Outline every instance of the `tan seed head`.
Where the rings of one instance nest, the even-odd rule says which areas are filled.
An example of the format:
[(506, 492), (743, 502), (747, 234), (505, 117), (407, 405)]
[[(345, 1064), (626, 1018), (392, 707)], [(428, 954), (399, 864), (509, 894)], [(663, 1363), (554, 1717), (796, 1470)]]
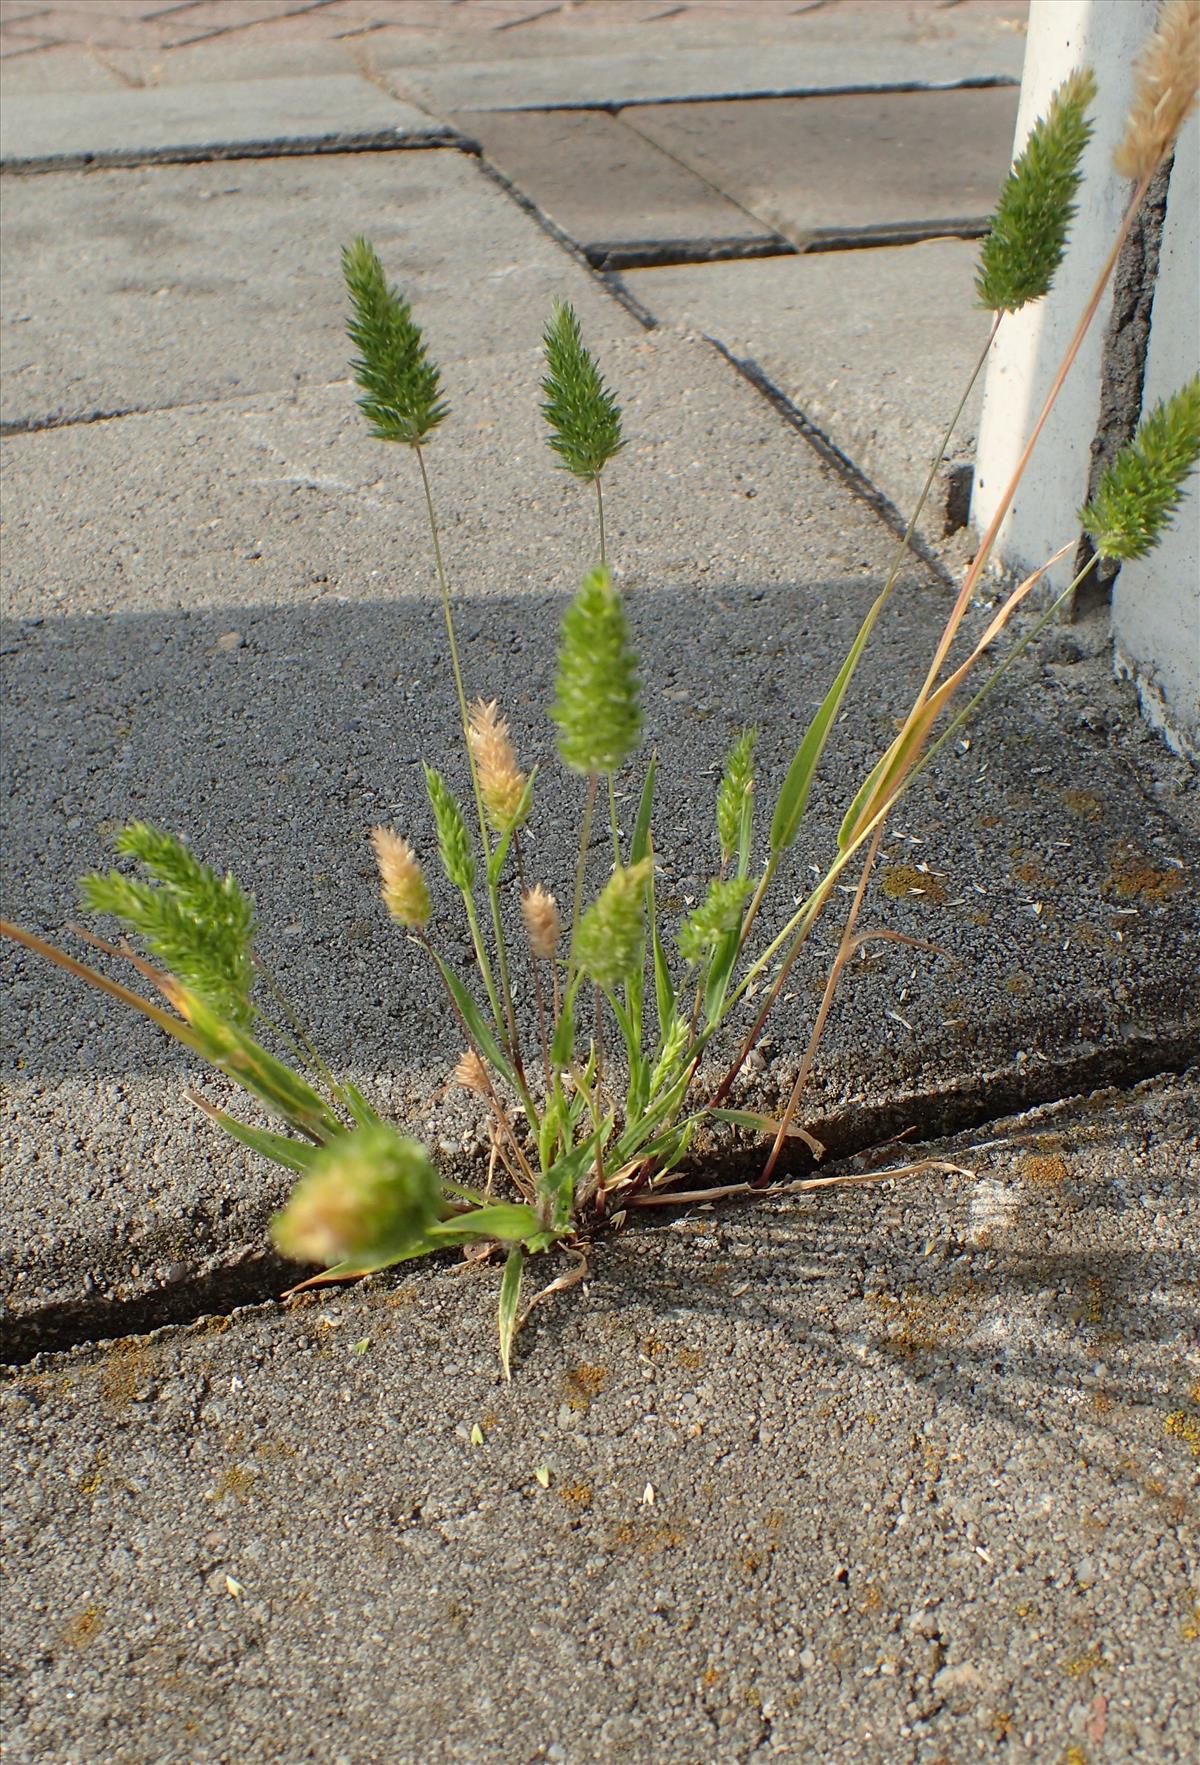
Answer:
[(562, 923), (555, 898), (539, 883), (522, 895), (521, 908), (532, 951), (535, 956), (546, 959), (552, 958), (562, 932)]
[(431, 909), (428, 889), (414, 851), (407, 841), (386, 827), (378, 826), (370, 831), (381, 882), (381, 895), (389, 915), (398, 923), (418, 930), (423, 929), (429, 918)]
[(518, 824), (527, 779), (518, 767), (506, 720), (499, 716), (497, 701), (479, 701), (470, 709), (469, 734), (481, 791), (489, 819), (497, 832), (507, 833)]
[(490, 1087), (486, 1069), (482, 1060), (474, 1049), (468, 1049), (460, 1056), (453, 1073), (453, 1081), (464, 1089), (482, 1095), (488, 1094)]
[(1156, 27), (1140, 57), (1135, 95), (1122, 139), (1114, 155), (1114, 165), (1119, 174), (1139, 182), (1150, 175), (1170, 151), (1181, 128), (1196, 103), (1200, 77), (1200, 0), (1164, 0)]

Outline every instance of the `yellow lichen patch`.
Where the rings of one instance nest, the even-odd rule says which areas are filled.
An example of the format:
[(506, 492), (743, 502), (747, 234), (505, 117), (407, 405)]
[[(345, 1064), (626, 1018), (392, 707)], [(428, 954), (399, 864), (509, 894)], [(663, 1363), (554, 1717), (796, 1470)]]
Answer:
[(1082, 1748), (1072, 1743), (1066, 1749), (1063, 1755), (1062, 1765), (1089, 1765), (1088, 1756)]
[(910, 1288), (901, 1295), (878, 1294), (871, 1297), (869, 1302), (885, 1328), (885, 1347), (901, 1359), (932, 1352), (944, 1344), (960, 1339), (973, 1324), (984, 1299), (981, 1289), (970, 1283), (958, 1283), (946, 1292), (925, 1292)]
[(262, 1440), (255, 1443), (254, 1450), (256, 1456), (265, 1462), (283, 1462), (296, 1458), (297, 1448), (289, 1442), (270, 1440)]
[(690, 1371), (699, 1370), (703, 1364), (703, 1354), (699, 1350), (685, 1347), (678, 1350), (674, 1358), (676, 1365), (682, 1369)]
[(565, 1399), (569, 1408), (579, 1413), (587, 1413), (592, 1401), (604, 1387), (608, 1375), (605, 1367), (584, 1363), (567, 1372), (564, 1383)]
[(1077, 1679), (1084, 1678), (1108, 1670), (1108, 1663), (1099, 1651), (1093, 1649), (1084, 1655), (1063, 1663), (1063, 1670), (1068, 1678)]
[(911, 865), (891, 865), (881, 872), (880, 885), (883, 893), (890, 899), (913, 898), (930, 905), (943, 905), (948, 897), (944, 882), (937, 876)]
[(1188, 1608), (1180, 1625), (1180, 1633), (1182, 1641), (1189, 1642), (1200, 1640), (1200, 1589), (1192, 1589), (1188, 1597)]
[(1105, 1417), (1110, 1413), (1113, 1407), (1113, 1399), (1104, 1392), (1098, 1391), (1092, 1395), (1092, 1407), (1097, 1417)]
[(63, 1624), (60, 1634), (63, 1642), (73, 1648), (82, 1649), (92, 1642), (103, 1626), (103, 1609), (92, 1604), (75, 1614)]
[(114, 1408), (125, 1409), (131, 1405), (139, 1388), (144, 1385), (149, 1373), (149, 1358), (145, 1345), (133, 1337), (120, 1339), (114, 1343), (102, 1362), (98, 1384), (99, 1393), (102, 1399)]
[(1154, 904), (1163, 902), (1182, 891), (1185, 884), (1185, 873), (1182, 868), (1171, 866), (1163, 867), (1155, 865), (1128, 842), (1121, 842), (1110, 859), (1110, 876), (1104, 886), (1104, 894), (1124, 900), (1139, 900)]
[(640, 1520), (619, 1522), (610, 1532), (608, 1542), (610, 1549), (634, 1548), (640, 1556), (649, 1559), (686, 1544), (686, 1533), (682, 1528), (666, 1523), (649, 1523)]
[(409, 1283), (383, 1294), (374, 1302), (388, 1309), (403, 1309), (416, 1305), (420, 1291), (416, 1284)]
[(1046, 1187), (1057, 1186), (1065, 1180), (1068, 1174), (1067, 1162), (1060, 1155), (1029, 1153), (1021, 1160), (1020, 1175), (1027, 1184)]
[(864, 1615), (874, 1615), (881, 1611), (884, 1603), (882, 1595), (879, 1589), (874, 1583), (866, 1585), (859, 1607), (860, 1612)]
[(234, 1465), (227, 1468), (218, 1478), (211, 1491), (206, 1493), (206, 1499), (218, 1503), (230, 1494), (242, 1501), (248, 1498), (255, 1482), (255, 1473), (240, 1465)]
[(1051, 879), (1043, 861), (1036, 855), (1022, 852), (1019, 860), (1012, 866), (1012, 874), (1014, 879), (1026, 885), (1035, 887), (1050, 885)]
[(557, 1493), (567, 1507), (576, 1512), (586, 1511), (592, 1503), (592, 1489), (587, 1485), (579, 1481), (573, 1481), (559, 1486)]
[(1164, 1420), (1163, 1426), (1164, 1432), (1169, 1438), (1178, 1439), (1189, 1445), (1193, 1458), (1200, 1458), (1200, 1420), (1181, 1409), (1170, 1413)]
[(97, 1493), (103, 1482), (108, 1463), (108, 1453), (103, 1449), (99, 1449), (94, 1455), (87, 1469), (79, 1479), (76, 1486), (81, 1493), (89, 1497)]
[(640, 1343), (640, 1351), (644, 1356), (652, 1361), (657, 1361), (669, 1353), (668, 1345), (654, 1336), (648, 1336)]
[(992, 1710), (987, 1719), (987, 1725), (994, 1739), (998, 1741), (1006, 1740), (1012, 1731), (1013, 1719), (1010, 1711)]
[(1067, 809), (1078, 818), (1090, 822), (1096, 822), (1102, 817), (1103, 806), (1099, 798), (1091, 793), (1076, 789), (1070, 789), (1060, 792), (1061, 799)]

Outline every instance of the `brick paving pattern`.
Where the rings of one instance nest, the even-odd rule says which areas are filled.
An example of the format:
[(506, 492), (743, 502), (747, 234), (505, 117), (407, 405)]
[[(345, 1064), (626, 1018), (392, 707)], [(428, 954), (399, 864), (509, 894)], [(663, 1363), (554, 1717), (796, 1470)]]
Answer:
[(727, 30), (752, 14), (778, 28), (803, 30), (805, 17), (870, 10), (900, 12), (910, 19), (947, 13), (992, 14), (1019, 23), (1027, 7), (1023, 0), (445, 0), (167, 0), (4, 0), (0, 0), (0, 61), (51, 54), (58, 49), (167, 52), (225, 38), (266, 41), (352, 41), (384, 32), (417, 33), (446, 32), (483, 37), (534, 27), (585, 47), (588, 30), (648, 27), (657, 36), (667, 26), (672, 34), (714, 26)]

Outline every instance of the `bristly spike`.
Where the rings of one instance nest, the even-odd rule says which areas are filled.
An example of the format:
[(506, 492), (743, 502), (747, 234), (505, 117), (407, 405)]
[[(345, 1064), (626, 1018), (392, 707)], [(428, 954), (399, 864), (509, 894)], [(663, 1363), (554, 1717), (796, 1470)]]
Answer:
[(397, 288), (388, 286), (381, 261), (371, 245), (361, 235), (342, 251), (342, 269), (352, 309), (347, 331), (359, 355), (351, 364), (355, 379), (365, 395), (357, 401), (375, 437), (416, 446), (427, 439), (448, 413), (448, 405), (440, 399), (440, 370), (429, 358), (422, 334), (412, 317), (410, 305)]
[(631, 648), (622, 602), (606, 567), (601, 566), (588, 573), (563, 620), (556, 678), (556, 695), (550, 714), (559, 729), (559, 754), (570, 769), (591, 776), (615, 772), (636, 746), (641, 726), (635, 656)]
[(1186, 480), (1200, 459), (1200, 376), (1196, 376), (1171, 398), (1158, 404), (1103, 472), (1091, 499), (1081, 512), (1081, 522), (1101, 557), (1124, 560), (1140, 559), (1155, 548), (1183, 498)]
[(574, 957), (579, 968), (610, 994), (633, 976), (642, 953), (646, 889), (654, 861), (648, 857), (633, 866), (617, 868), (596, 900), (583, 916), (576, 935)]
[(1138, 83), (1123, 137), (1114, 155), (1114, 165), (1119, 174), (1139, 182), (1149, 177), (1170, 152), (1184, 122), (1195, 107), (1200, 86), (1200, 0), (1165, 0), (1159, 11), (1157, 25), (1138, 61)]
[(424, 770), (428, 797), (434, 812), (441, 860), (446, 876), (453, 886), (469, 896), (474, 885), (476, 865), (462, 811), (440, 775), (426, 764)]
[(727, 863), (739, 845), (743, 808), (746, 796), (753, 784), (753, 755), (757, 732), (753, 728), (741, 731), (729, 752), (717, 796), (716, 817), (722, 862)]
[(578, 318), (570, 304), (557, 301), (543, 335), (547, 371), (541, 385), (546, 401), (541, 408), (551, 432), (547, 442), (560, 457), (562, 468), (581, 478), (595, 479), (624, 444), (620, 409), (615, 398), (606, 385), (595, 360), (583, 342)]
[(244, 1027), (255, 1015), (249, 997), (253, 976), (251, 945), (255, 927), (253, 897), (245, 895), (231, 875), (222, 878), (195, 857), (182, 841), (145, 822), (130, 822), (117, 837), (116, 850), (139, 861), (154, 880), (151, 884), (133, 880), (116, 871), (81, 878), (83, 904), (93, 912), (111, 914), (143, 939), (151, 952), (179, 982), (208, 1002), (219, 1014)]
[(752, 887), (748, 878), (734, 877), (710, 882), (705, 898), (681, 925), (678, 936), (679, 951), (685, 962), (693, 964), (712, 954), (723, 937), (740, 926), (743, 907)]
[(419, 1241), (440, 1216), (440, 1184), (425, 1148), (397, 1133), (390, 1125), (380, 1122), (337, 1137), (316, 1154), (284, 1210), (272, 1219), (271, 1235), (279, 1251), (291, 1259), (333, 1265), (352, 1258), (367, 1260), (399, 1254)]
[(497, 701), (486, 702), (479, 699), (470, 709), (468, 735), (475, 761), (480, 790), (489, 821), (496, 832), (503, 834), (512, 832), (528, 818), (530, 804), (527, 776), (518, 767), (507, 720), (499, 715)]
[(1045, 116), (1037, 121), (1006, 182), (982, 247), (976, 285), (980, 305), (996, 313), (1015, 311), (1048, 292), (1062, 260), (1081, 179), (1081, 157), (1094, 128), (1086, 113), (1097, 91), (1090, 68), (1071, 74), (1054, 93)]
[(418, 931), (423, 930), (430, 918), (431, 906), (428, 889), (420, 865), (410, 843), (385, 826), (375, 826), (370, 835), (379, 871), (382, 899), (391, 918), (399, 924)]

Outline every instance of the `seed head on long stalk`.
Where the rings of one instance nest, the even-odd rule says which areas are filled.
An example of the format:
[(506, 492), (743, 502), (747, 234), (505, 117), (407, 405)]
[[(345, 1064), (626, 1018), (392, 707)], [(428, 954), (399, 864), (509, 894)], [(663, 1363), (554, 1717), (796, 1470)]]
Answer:
[(370, 831), (380, 877), (382, 898), (389, 915), (398, 923), (414, 930), (422, 930), (428, 922), (431, 909), (429, 893), (420, 865), (410, 844), (392, 830), (382, 826), (377, 826)]
[(1122, 139), (1114, 155), (1114, 165), (1119, 174), (1139, 182), (1152, 174), (1171, 149), (1182, 126), (1196, 104), (1200, 78), (1200, 0), (1164, 0), (1156, 27), (1138, 61), (1138, 82)]
[(1062, 260), (1081, 177), (1081, 157), (1093, 129), (1086, 112), (1097, 91), (1092, 71), (1083, 69), (1072, 73), (1055, 91), (1045, 116), (1038, 119), (1004, 186), (982, 248), (976, 284), (980, 305), (996, 313), (1014, 311), (1047, 293)]
[(636, 668), (622, 602), (606, 567), (591, 570), (563, 619), (556, 677), (556, 695), (550, 713), (559, 730), (558, 744), (561, 757), (570, 769), (592, 777), (617, 771), (636, 745), (641, 727)]
[(518, 766), (507, 721), (498, 714), (497, 701), (486, 702), (479, 700), (471, 707), (469, 722), (469, 737), (475, 760), (480, 788), (490, 823), (495, 831), (502, 834), (510, 832), (522, 824), (529, 814), (529, 804), (526, 795), (527, 777)]
[(1169, 525), (1184, 495), (1185, 482), (1200, 457), (1200, 376), (1194, 377), (1172, 397), (1158, 404), (1104, 471), (1090, 501), (1081, 512), (1081, 521), (1101, 557), (1126, 560), (1143, 557), (1157, 545), (1165, 527)]
[(562, 932), (562, 921), (555, 898), (539, 883), (522, 895), (521, 910), (532, 952), (538, 958), (547, 960), (553, 957)]
[(347, 329), (359, 353), (351, 368), (364, 395), (358, 402), (375, 437), (419, 446), (448, 414), (448, 406), (440, 397), (440, 375), (437, 365), (429, 358), (422, 334), (412, 317), (409, 303), (397, 289), (388, 285), (380, 259), (372, 247), (361, 235), (342, 251), (342, 269), (353, 312)]

